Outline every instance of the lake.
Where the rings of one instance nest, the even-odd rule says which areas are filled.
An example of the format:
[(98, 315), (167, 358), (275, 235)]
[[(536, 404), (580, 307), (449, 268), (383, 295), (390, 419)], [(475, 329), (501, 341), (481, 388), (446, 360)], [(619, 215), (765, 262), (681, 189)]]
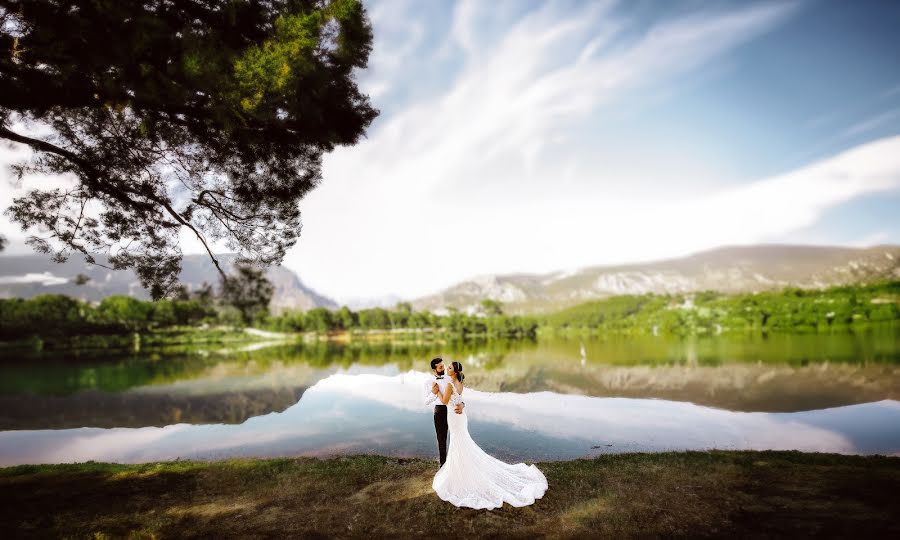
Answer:
[(430, 344), (259, 343), (223, 349), (197, 347), (130, 351), (74, 351), (42, 357), (5, 351), (0, 366), (0, 465), (88, 461), (139, 462), (178, 459), (212, 459), (235, 456), (324, 456), (369, 453), (397, 456), (437, 457), (431, 410), (420, 404), (431, 357), (462, 361), (466, 375), (465, 399), (472, 437), (487, 451), (506, 460), (558, 460), (615, 452), (703, 449), (789, 449), (857, 454), (900, 454), (900, 327), (891, 325), (860, 333), (689, 338), (553, 339)]

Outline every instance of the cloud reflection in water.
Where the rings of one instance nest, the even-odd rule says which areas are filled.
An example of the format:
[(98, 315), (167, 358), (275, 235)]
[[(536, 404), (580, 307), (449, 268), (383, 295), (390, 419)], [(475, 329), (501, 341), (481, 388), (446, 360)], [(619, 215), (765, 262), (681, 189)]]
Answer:
[[(651, 451), (718, 448), (731, 449), (767, 449), (854, 453), (900, 454), (900, 402), (892, 400), (798, 413), (735, 412), (687, 403), (653, 399), (606, 398), (543, 392), (528, 393), (484, 392), (468, 387), (464, 393), (472, 436), (487, 451), (504, 459), (570, 459), (602, 452)], [(87, 461), (140, 462), (186, 458), (212, 459), (233, 456), (331, 455), (364, 453), (435, 457), (436, 447), (430, 410), (422, 406), (420, 391), (428, 374), (412, 371), (394, 376), (374, 374), (334, 374), (310, 387), (298, 402), (283, 412), (257, 416), (240, 424), (172, 425), (164, 427), (8, 431), (0, 433), (0, 465)]]

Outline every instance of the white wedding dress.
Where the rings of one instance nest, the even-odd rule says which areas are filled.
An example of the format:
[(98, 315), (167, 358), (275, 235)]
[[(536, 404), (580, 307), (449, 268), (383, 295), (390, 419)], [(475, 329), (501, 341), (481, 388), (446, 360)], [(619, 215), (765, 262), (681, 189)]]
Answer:
[(490, 456), (475, 443), (469, 434), (465, 409), (460, 415), (453, 412), (461, 398), (452, 382), (451, 396), (447, 407), (448, 415), (449, 444), (445, 463), (435, 475), (432, 486), (439, 497), (459, 507), (463, 506), (478, 509), (492, 509), (502, 507), (503, 501), (515, 507), (530, 505), (543, 496), (548, 487), (546, 477), (536, 466), (523, 463), (509, 464)]

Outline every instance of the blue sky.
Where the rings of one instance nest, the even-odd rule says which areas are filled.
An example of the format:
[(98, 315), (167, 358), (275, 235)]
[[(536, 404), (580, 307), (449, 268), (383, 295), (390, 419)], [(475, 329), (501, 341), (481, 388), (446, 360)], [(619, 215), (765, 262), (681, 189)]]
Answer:
[[(861, 246), (900, 242), (900, 220), (894, 214), (900, 200), (900, 31), (900, 2), (817, 0), (791, 2), (607, 1), (569, 2), (384, 0), (367, 2), (376, 37), (369, 68), (359, 74), (359, 82), (382, 113), (360, 145), (337, 150), (326, 159), (323, 183), (302, 202), (303, 229), (300, 241), (284, 260), (307, 284), (340, 301), (393, 294), (415, 298), (480, 274), (547, 271), (677, 256), (722, 245), (779, 242)], [(197, 250), (185, 235), (186, 252)]]

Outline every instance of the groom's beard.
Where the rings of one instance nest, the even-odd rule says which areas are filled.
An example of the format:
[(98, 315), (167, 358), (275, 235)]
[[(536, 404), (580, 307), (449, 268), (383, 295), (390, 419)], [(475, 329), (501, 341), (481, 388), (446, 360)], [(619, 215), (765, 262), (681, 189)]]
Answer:
[(436, 371), (436, 374), (439, 376), (443, 376), (445, 374), (444, 371)]

